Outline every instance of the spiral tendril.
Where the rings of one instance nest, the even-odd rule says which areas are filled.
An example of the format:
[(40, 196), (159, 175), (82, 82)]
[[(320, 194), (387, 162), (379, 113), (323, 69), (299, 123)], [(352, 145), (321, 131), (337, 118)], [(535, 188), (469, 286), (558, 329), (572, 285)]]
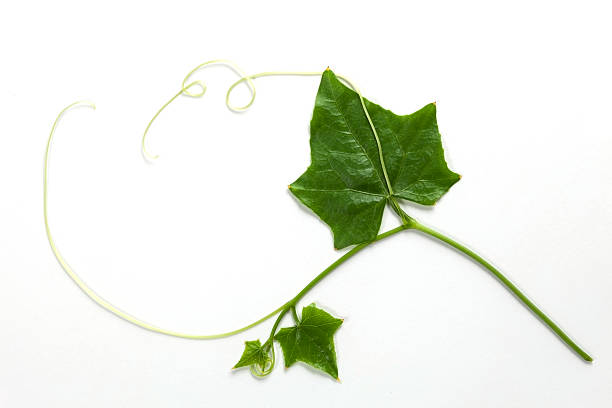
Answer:
[(274, 345), (271, 343), (266, 343), (265, 348), (267, 344), (266, 350), (268, 354), (266, 361), (263, 366), (256, 364), (250, 366), (250, 371), (255, 377), (262, 378), (270, 374), (273, 370), (275, 363), (275, 354)]
[[(242, 69), (236, 64), (230, 60), (218, 59), (205, 62), (197, 66), (189, 72), (183, 80), (180, 91), (175, 95), (159, 109), (147, 125), (142, 137), (141, 144), (142, 152), (145, 158), (152, 160), (158, 159), (159, 155), (151, 155), (146, 148), (146, 137), (151, 126), (154, 121), (165, 108), (182, 94), (195, 98), (200, 98), (206, 93), (207, 87), (205, 83), (200, 80), (196, 80), (187, 84), (192, 75), (201, 69), (211, 65), (222, 65), (227, 67), (234, 71), (240, 78), (229, 87), (226, 93), (225, 103), (228, 108), (235, 112), (241, 112), (245, 111), (252, 106), (256, 96), (256, 88), (253, 80), (258, 78), (272, 76), (318, 76), (323, 74), (323, 72), (317, 71), (271, 71), (263, 72), (251, 75), (246, 75)], [(381, 163), (386, 185), (390, 195), (394, 195), (390, 180), (387, 173), (381, 145), (378, 135), (365, 104), (363, 96), (357, 87), (349, 80), (345, 77), (340, 75), (335, 75), (358, 94), (361, 105), (371, 129), (378, 147), (379, 159)], [(232, 91), (242, 82), (246, 82), (251, 94), (250, 100), (244, 106), (233, 106), (230, 101)], [(189, 91), (190, 88), (197, 85), (201, 88), (200, 92), (194, 93)]]

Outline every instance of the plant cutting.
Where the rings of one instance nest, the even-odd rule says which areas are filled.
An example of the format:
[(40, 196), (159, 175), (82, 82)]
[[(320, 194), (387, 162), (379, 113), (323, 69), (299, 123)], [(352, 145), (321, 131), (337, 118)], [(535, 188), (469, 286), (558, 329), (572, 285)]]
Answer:
[[(95, 107), (90, 102), (76, 102), (61, 111), (52, 128), (45, 155), (44, 178), (44, 218), (47, 235), (52, 249), (63, 269), (90, 298), (105, 309), (142, 328), (172, 336), (196, 339), (214, 339), (238, 334), (277, 316), (267, 338), (246, 341), (244, 349), (234, 368), (248, 367), (255, 376), (262, 377), (271, 373), (275, 365), (275, 343), (280, 344), (286, 368), (301, 361), (338, 379), (338, 365), (336, 359), (334, 334), (344, 322), (312, 303), (299, 309), (302, 298), (326, 277), (347, 260), (374, 243), (388, 239), (401, 232), (416, 231), (439, 240), (480, 264), (511, 292), (584, 361), (591, 362), (593, 358), (579, 346), (514, 284), (494, 266), (468, 247), (418, 221), (403, 210), (402, 201), (408, 201), (427, 206), (434, 205), (461, 177), (447, 167), (437, 123), (435, 104), (429, 104), (412, 114), (400, 116), (366, 99), (352, 82), (328, 69), (322, 72), (269, 72), (247, 75), (229, 60), (215, 60), (199, 65), (187, 75), (178, 93), (159, 109), (147, 126), (141, 141), (143, 154), (148, 158), (155, 159), (146, 149), (146, 136), (153, 122), (166, 107), (180, 96), (201, 97), (206, 93), (206, 85), (200, 80), (189, 82), (190, 77), (200, 69), (213, 64), (223, 64), (233, 69), (241, 77), (227, 90), (226, 103), (231, 110), (243, 111), (253, 104), (255, 96), (254, 80), (261, 77), (279, 75), (320, 76), (310, 128), (311, 163), (302, 175), (289, 185), (289, 189), (296, 199), (318, 216), (332, 230), (335, 249), (350, 248), (295, 295), (275, 310), (257, 321), (231, 332), (209, 335), (192, 335), (159, 328), (124, 312), (99, 296), (72, 270), (59, 251), (51, 235), (47, 209), (48, 160), (52, 139), (59, 119), (70, 107), (83, 104)], [(230, 94), (235, 87), (244, 82), (251, 91), (251, 100), (239, 108), (230, 104)], [(388, 208), (398, 217), (398, 227), (380, 233), (382, 216)], [(288, 315), (294, 323), (283, 328), (282, 322)]]

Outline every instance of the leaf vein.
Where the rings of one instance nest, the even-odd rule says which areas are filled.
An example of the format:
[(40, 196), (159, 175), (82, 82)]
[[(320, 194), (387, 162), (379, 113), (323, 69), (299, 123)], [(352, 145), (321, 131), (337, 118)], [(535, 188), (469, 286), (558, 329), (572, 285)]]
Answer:
[(364, 146), (359, 142), (344, 113), (338, 104), (337, 98), (334, 92), (333, 88), (329, 79), (328, 80), (328, 84), (333, 101), (345, 125), (356, 144), (360, 147), (363, 152), (363, 154), (367, 157), (375, 171), (378, 176), (378, 180), (382, 187), (384, 191), (387, 191), (387, 188), (383, 182), (383, 179), (381, 175), (377, 166), (373, 162), (371, 158), (368, 154)]

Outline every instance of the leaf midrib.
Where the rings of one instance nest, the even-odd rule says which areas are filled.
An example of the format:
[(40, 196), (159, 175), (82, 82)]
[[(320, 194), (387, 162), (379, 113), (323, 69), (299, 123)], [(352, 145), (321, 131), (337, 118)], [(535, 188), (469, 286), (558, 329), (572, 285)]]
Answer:
[[(361, 149), (363, 153), (368, 159), (378, 177), (379, 182), (388, 196), (389, 192), (384, 180), (381, 176), (380, 172), (378, 168), (373, 162), (371, 158), (363, 146), (359, 141), (356, 136), (347, 119), (343, 111), (338, 104), (337, 98), (332, 86), (329, 78), (327, 78), (328, 85), (330, 90), (330, 94), (332, 95), (332, 99), (337, 110), (340, 114), (345, 125), (354, 141)], [(381, 150), (380, 154), (384, 154)], [(377, 148), (378, 151), (378, 145)]]
[(308, 188), (296, 187), (292, 186), (292, 189), (308, 191), (323, 192), (353, 192), (355, 193), (368, 195), (380, 197), (385, 199), (389, 197), (389, 195), (385, 195), (377, 193), (373, 193), (360, 190), (352, 189), (354, 188), (338, 189), (320, 189)]

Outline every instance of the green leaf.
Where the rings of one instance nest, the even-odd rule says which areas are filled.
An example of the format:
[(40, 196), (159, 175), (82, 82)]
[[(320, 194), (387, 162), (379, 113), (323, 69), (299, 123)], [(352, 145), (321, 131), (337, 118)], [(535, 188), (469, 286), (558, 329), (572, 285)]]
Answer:
[(332, 228), (336, 248), (371, 241), (377, 236), (386, 203), (391, 199), (401, 198), (425, 205), (433, 205), (461, 176), (449, 170), (446, 163), (437, 124), (435, 104), (430, 104), (410, 115), (399, 116), (365, 99), (365, 105), (379, 136), (383, 158), (393, 194), (389, 192), (380, 159), (376, 140), (362, 107), (358, 94), (341, 83), (331, 70), (326, 70), (322, 77), (310, 126), (311, 165), (290, 187), (292, 193)]
[(283, 353), (286, 368), (292, 365), (297, 361), (301, 361), (329, 374), (334, 378), (338, 380), (338, 371), (333, 336), (344, 320), (335, 318), (312, 304), (303, 308), (301, 320), (296, 326), (282, 329), (275, 335), (275, 339), (280, 343)]
[(267, 353), (261, 345), (260, 340), (254, 341), (245, 341), (245, 349), (240, 359), (233, 368), (245, 367), (250, 366), (257, 365), (261, 368), (264, 368), (269, 357)]

